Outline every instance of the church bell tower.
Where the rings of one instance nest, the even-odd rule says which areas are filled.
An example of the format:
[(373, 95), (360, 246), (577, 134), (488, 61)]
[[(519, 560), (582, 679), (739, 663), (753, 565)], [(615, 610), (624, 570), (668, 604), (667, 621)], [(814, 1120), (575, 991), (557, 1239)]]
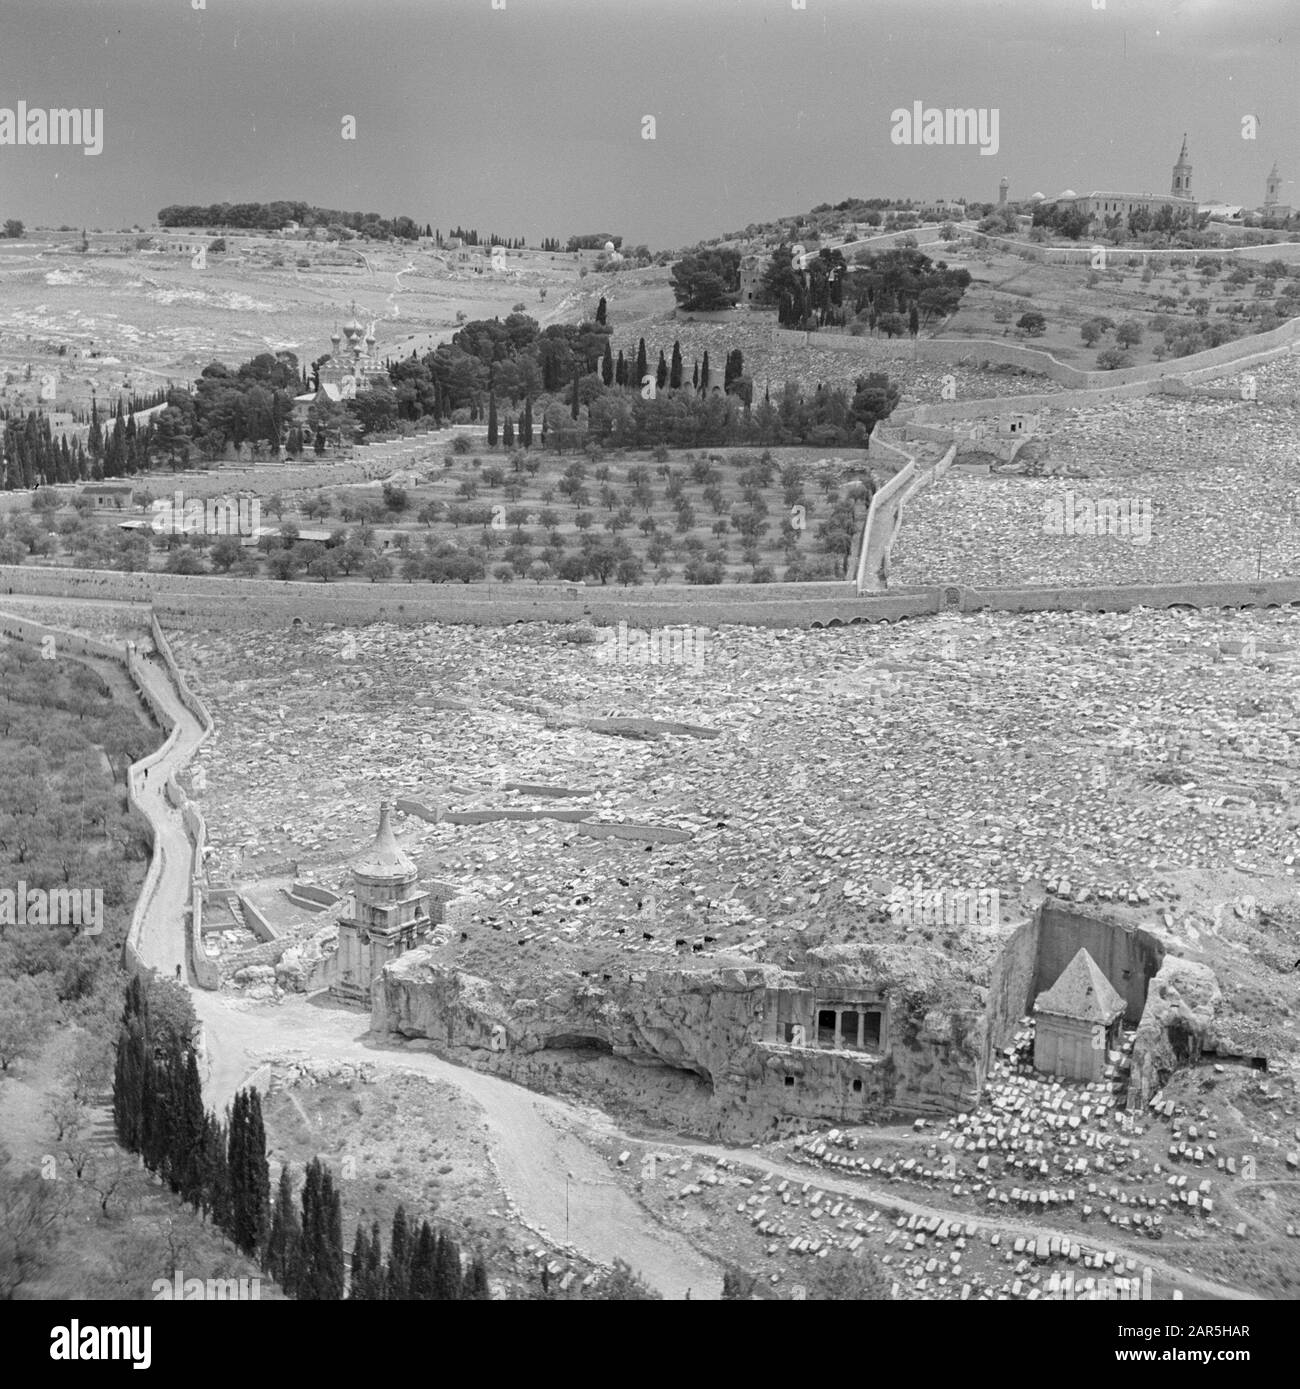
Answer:
[(1173, 169), (1171, 196), (1190, 199), (1192, 196), (1191, 187), (1192, 167), (1189, 160), (1186, 134), (1184, 134), (1181, 150), (1178, 160)]

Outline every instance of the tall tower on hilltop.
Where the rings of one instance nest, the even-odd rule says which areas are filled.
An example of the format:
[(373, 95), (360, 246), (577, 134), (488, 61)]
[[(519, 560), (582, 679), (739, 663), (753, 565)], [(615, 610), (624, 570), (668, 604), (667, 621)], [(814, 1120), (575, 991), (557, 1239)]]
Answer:
[(1280, 192), (1282, 181), (1275, 161), (1266, 179), (1266, 194), (1264, 202), (1264, 209), (1270, 209), (1277, 206), (1280, 201)]
[(1191, 187), (1192, 167), (1188, 157), (1187, 138), (1184, 132), (1182, 145), (1178, 160), (1173, 169), (1171, 196), (1190, 199), (1192, 196)]
[(999, 206), (1005, 205), (1008, 201), (1009, 187), (1009, 179), (1005, 176), (999, 181), (999, 195), (998, 202)]

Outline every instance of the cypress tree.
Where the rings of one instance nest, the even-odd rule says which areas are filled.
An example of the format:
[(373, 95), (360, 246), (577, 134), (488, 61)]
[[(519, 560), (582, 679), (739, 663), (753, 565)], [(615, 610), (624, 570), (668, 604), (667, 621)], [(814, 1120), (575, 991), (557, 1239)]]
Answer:
[(434, 1257), (434, 1300), (459, 1300), (461, 1296), (461, 1286), (462, 1278), (459, 1251), (456, 1245), (444, 1232), (439, 1232), (437, 1239)]
[(142, 1128), (142, 1152), (146, 1168), (151, 1172), (158, 1172), (165, 1166), (170, 1146), (169, 1116), (166, 1089), (166, 1069), (157, 1062), (152, 1052), (152, 1046), (147, 1039), (143, 1079)]
[(302, 1229), (297, 1209), (294, 1202), (290, 1168), (287, 1162), (281, 1170), (276, 1202), (264, 1256), (263, 1266), (266, 1273), (276, 1281), (290, 1298), (296, 1295), (296, 1273), (300, 1264)]
[(422, 1222), (412, 1261), (410, 1283), (410, 1297), (415, 1300), (434, 1300), (436, 1283), (435, 1257), (436, 1243), (427, 1219)]
[(267, 1160), (264, 1124), (258, 1090), (251, 1087), (247, 1093), (245, 1107), (245, 1137), (243, 1154), (242, 1197), (239, 1232), (236, 1242), (251, 1258), (265, 1246), (269, 1229), (270, 1207), (269, 1165)]
[(531, 447), (533, 439), (533, 419), (531, 395), (526, 396), (524, 413), (521, 418), (520, 435), (520, 441), (524, 448)]
[(695, 359), (693, 367), (693, 388), (699, 389), (700, 380), (699, 361)]
[(180, 1131), (182, 1148), (182, 1196), (197, 1212), (201, 1200), (204, 1180), (203, 1153), (205, 1114), (196, 1051), (193, 1046), (188, 1046), (185, 1057), (185, 1080), (178, 1126)]
[(143, 1092), (145, 1057), (144, 1019), (132, 1010), (129, 1001), (119, 1033), (114, 1081), (113, 1106), (115, 1128), (119, 1141), (129, 1152), (140, 1152), (142, 1145), (143, 1117)]
[(505, 417), (502, 429), (502, 438), (503, 446), (508, 449), (513, 447), (515, 442), (515, 431), (512, 417), (508, 413)]
[(668, 385), (673, 389), (680, 388), (682, 381), (683, 361), (679, 341), (675, 341), (673, 345)]
[(322, 1244), (320, 1228), (324, 1214), (322, 1200), (322, 1168), (319, 1158), (314, 1158), (307, 1164), (301, 1195), (301, 1227), (300, 1256), (293, 1274), (296, 1299), (312, 1301), (320, 1300), (319, 1252)]
[(707, 349), (705, 349), (701, 366), (699, 387), (702, 392), (707, 391), (709, 384), (710, 372), (709, 357)]
[(102, 459), (104, 443), (102, 428), (100, 422), (96, 399), (92, 397), (91, 425), (88, 435), (88, 446), (91, 457), (97, 462)]
[(317, 1157), (308, 1166), (303, 1188), (301, 1257), (296, 1295), (299, 1300), (339, 1300), (344, 1296), (344, 1274), (340, 1200), (329, 1171)]
[(236, 1092), (228, 1118), (227, 1158), (230, 1192), (230, 1222), (229, 1231), (236, 1246), (242, 1250), (246, 1247), (245, 1226), (246, 1220), (245, 1213), (246, 1205), (245, 1190), (246, 1168), (245, 1152), (247, 1137), (246, 1123), (247, 1097), (244, 1089)]
[(607, 320), (607, 304), (606, 299), (603, 295), (599, 301), (597, 308), (595, 322), (600, 325), (605, 325)]
[(351, 1263), (351, 1276), (349, 1281), (348, 1300), (371, 1300), (372, 1296), (367, 1279), (369, 1264), (369, 1241), (363, 1226), (358, 1224), (355, 1234)]
[(614, 372), (614, 381), (616, 386), (623, 387), (627, 386), (627, 367), (622, 350), (620, 350), (617, 357)]
[(579, 392), (580, 368), (575, 368), (572, 390), (571, 403), (571, 416), (575, 422), (580, 418), (580, 397)]
[(489, 399), (488, 424), (488, 441), (489, 447), (497, 447), (499, 435), (496, 404), (494, 392), (490, 392)]
[(411, 1236), (404, 1206), (399, 1204), (393, 1218), (385, 1290), (386, 1300), (406, 1300), (410, 1298), (413, 1253)]
[(231, 1204), (230, 1181), (227, 1153), (227, 1134), (225, 1125), (210, 1113), (205, 1124), (203, 1169), (208, 1211), (212, 1224), (228, 1233), (231, 1227)]
[(644, 337), (639, 342), (636, 363), (636, 379), (634, 384), (638, 389), (643, 386), (647, 372), (647, 355)]
[(918, 335), (919, 329), (919, 313), (917, 305), (914, 301), (910, 306), (908, 316), (909, 332), (914, 338)]
[(668, 379), (668, 365), (663, 351), (661, 348), (655, 375), (657, 389), (663, 389)]
[(608, 387), (614, 383), (614, 364), (610, 344), (606, 339), (601, 366), (601, 374), (603, 383)]
[(370, 1300), (383, 1300), (385, 1296), (385, 1283), (380, 1232), (378, 1220), (373, 1220), (371, 1228), (365, 1274)]
[(465, 1281), (462, 1300), (490, 1300), (490, 1292), (486, 1264), (481, 1254), (476, 1254), (471, 1262)]

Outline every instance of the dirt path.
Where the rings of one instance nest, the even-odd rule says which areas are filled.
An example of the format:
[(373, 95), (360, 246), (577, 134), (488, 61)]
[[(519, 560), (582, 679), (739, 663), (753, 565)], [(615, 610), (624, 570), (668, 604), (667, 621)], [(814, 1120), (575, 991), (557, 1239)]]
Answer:
[(605, 1264), (621, 1257), (667, 1298), (718, 1298), (721, 1288), (721, 1269), (681, 1238), (660, 1226), (610, 1175), (605, 1160), (584, 1141), (583, 1134), (592, 1128), (589, 1116), (572, 1104), (524, 1089), (498, 1077), (456, 1065), (415, 1046), (368, 1035), (368, 1018), (355, 1011), (292, 996), (279, 1005), (251, 1005), (197, 990), (193, 998), (204, 1029), (204, 1078), (208, 1101), (223, 1108), (242, 1084), (277, 1058), (353, 1061), (363, 1057), (389, 1073), (413, 1073), (454, 1084), (481, 1107), (492, 1141), (493, 1157), (503, 1186), (526, 1221), (556, 1243), (567, 1244)]

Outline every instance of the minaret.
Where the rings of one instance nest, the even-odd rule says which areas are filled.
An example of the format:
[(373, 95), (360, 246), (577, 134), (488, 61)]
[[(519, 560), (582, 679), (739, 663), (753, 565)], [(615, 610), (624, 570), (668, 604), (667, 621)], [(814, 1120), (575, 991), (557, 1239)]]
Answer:
[(1266, 184), (1266, 195), (1263, 206), (1267, 209), (1277, 206), (1280, 201), (1279, 195), (1282, 182), (1276, 161), (1275, 161), (1267, 177)]
[(999, 206), (1007, 204), (1009, 189), (1009, 179), (1005, 176), (1001, 178), (999, 185), (999, 197), (998, 202)]
[(1190, 199), (1192, 197), (1191, 186), (1192, 167), (1188, 157), (1187, 138), (1184, 132), (1182, 146), (1178, 160), (1174, 167), (1171, 191), (1171, 196)]

